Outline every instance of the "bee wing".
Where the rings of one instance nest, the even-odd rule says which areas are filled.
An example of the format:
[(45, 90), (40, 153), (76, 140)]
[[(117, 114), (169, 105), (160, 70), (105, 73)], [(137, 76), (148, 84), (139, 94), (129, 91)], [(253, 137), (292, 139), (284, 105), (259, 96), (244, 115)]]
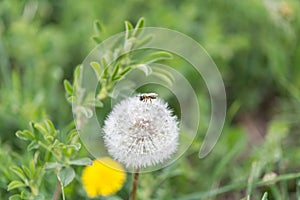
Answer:
[(157, 97), (159, 95), (155, 93), (148, 93), (147, 95), (151, 97)]

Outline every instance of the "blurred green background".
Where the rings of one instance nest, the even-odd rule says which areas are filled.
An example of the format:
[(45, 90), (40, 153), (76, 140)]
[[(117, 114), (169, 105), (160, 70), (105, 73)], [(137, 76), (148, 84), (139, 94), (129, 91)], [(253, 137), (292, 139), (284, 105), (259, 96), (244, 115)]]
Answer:
[[(264, 176), (273, 173), (280, 175), (299, 172), (300, 162), (299, 136), (300, 118), (300, 2), (295, 0), (262, 0), (242, 1), (238, 0), (224, 1), (173, 0), (150, 1), (134, 0), (122, 1), (112, 0), (108, 1), (34, 0), (0, 0), (0, 7), (0, 156), (1, 168), (5, 164), (20, 163), (31, 155), (24, 150), (25, 144), (15, 137), (15, 131), (27, 128), (29, 121), (40, 121), (49, 117), (58, 128), (62, 128), (72, 120), (71, 106), (67, 103), (63, 86), (63, 79), (72, 80), (74, 70), (96, 45), (91, 38), (96, 33), (93, 26), (94, 20), (100, 20), (106, 29), (100, 34), (103, 39), (124, 30), (124, 21), (127, 20), (135, 24), (140, 17), (145, 17), (146, 26), (155, 26), (173, 29), (190, 36), (201, 44), (213, 59), (221, 72), (226, 87), (228, 112), (224, 130), (219, 141), (210, 155), (201, 161), (197, 156), (203, 135), (200, 134), (186, 154), (169, 168), (150, 174), (142, 175), (138, 193), (140, 199), (240, 199), (249, 194), (252, 199), (260, 199), (266, 190), (270, 199), (294, 199), (299, 196), (299, 185), (296, 177), (273, 184), (252, 188), (250, 182), (262, 180)], [(209, 120), (209, 105), (207, 93), (204, 88), (196, 88), (202, 114), (200, 133), (204, 131)], [(78, 180), (67, 188), (67, 199), (82, 199), (86, 198)], [(6, 199), (9, 194), (6, 190), (9, 179), (0, 173), (0, 198)], [(179, 71), (189, 78), (192, 85), (197, 85), (199, 80), (190, 68), (182, 66)], [(126, 187), (119, 193), (126, 193)]]

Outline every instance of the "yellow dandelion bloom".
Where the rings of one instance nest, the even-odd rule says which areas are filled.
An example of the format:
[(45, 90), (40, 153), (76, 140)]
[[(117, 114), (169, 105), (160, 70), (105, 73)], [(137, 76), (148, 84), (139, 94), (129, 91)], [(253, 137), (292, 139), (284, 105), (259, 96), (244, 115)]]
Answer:
[(82, 178), (83, 186), (89, 197), (94, 198), (98, 196), (108, 196), (113, 194), (120, 190), (126, 178), (126, 174), (121, 164), (108, 157), (104, 157), (93, 161), (93, 165), (85, 167), (82, 174)]

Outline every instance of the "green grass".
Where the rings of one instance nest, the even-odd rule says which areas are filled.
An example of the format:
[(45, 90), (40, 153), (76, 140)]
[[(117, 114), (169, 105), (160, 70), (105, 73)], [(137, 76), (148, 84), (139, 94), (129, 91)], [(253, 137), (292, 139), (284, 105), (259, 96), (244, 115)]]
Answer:
[[(282, 1), (213, 1), (177, 1), (163, 0), (158, 2), (131, 0), (124, 2), (114, 0), (106, 1), (80, 1), (76, 2), (69, 0), (56, 1), (48, 0), (25, 1), (11, 0), (1, 0), (0, 5), (0, 162), (0, 199), (7, 199), (12, 195), (19, 193), (18, 189), (7, 192), (7, 187), (10, 181), (17, 179), (16, 175), (10, 173), (8, 166), (29, 163), (37, 155), (26, 150), (27, 142), (17, 139), (15, 132), (29, 128), (29, 121), (40, 122), (49, 118), (61, 132), (60, 139), (64, 140), (68, 131), (72, 125), (67, 126), (73, 119), (70, 103), (66, 99), (64, 84), (65, 78), (72, 83), (74, 70), (97, 44), (93, 40), (101, 41), (123, 30), (125, 19), (135, 25), (140, 17), (145, 17), (146, 26), (156, 26), (174, 29), (190, 36), (201, 44), (216, 63), (222, 75), (225, 84), (227, 96), (227, 117), (221, 137), (211, 153), (204, 159), (199, 160), (198, 155), (210, 117), (209, 97), (205, 85), (195, 88), (201, 111), (200, 128), (197, 137), (187, 152), (171, 166), (155, 172), (141, 175), (138, 192), (138, 199), (174, 199), (181, 200), (204, 199), (293, 199), (300, 198), (299, 182), (300, 152), (299, 146), (300, 96), (300, 3), (292, 0)], [(82, 167), (77, 167), (75, 180), (65, 188), (66, 199), (88, 199), (82, 187), (80, 179)], [(186, 63), (175, 57), (165, 63), (175, 65), (177, 70), (187, 78), (192, 85), (199, 85), (199, 79)], [(45, 173), (47, 179), (40, 188), (47, 198), (51, 198), (55, 190), (56, 178), (55, 171)], [(127, 183), (113, 198), (127, 199), (130, 191), (130, 177)], [(77, 153), (81, 156), (92, 156), (83, 148)], [(264, 176), (276, 173), (272, 180), (265, 180)], [(98, 119), (105, 119), (104, 113), (99, 112)], [(98, 28), (93, 25), (96, 20), (100, 21)], [(178, 106), (172, 99), (165, 99)], [(260, 134), (255, 134), (257, 128)], [(175, 111), (181, 110), (176, 106)]]

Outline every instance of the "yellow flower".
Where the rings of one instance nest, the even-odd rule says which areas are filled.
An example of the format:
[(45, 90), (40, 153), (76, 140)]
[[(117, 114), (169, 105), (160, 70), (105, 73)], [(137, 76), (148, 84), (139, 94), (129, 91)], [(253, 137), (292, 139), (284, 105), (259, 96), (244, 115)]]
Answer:
[(108, 157), (104, 157), (93, 161), (93, 165), (85, 167), (83, 171), (82, 178), (83, 186), (89, 197), (93, 198), (101, 195), (104, 196), (108, 196), (113, 194), (117, 192), (122, 187), (126, 177), (126, 174), (121, 164)]

